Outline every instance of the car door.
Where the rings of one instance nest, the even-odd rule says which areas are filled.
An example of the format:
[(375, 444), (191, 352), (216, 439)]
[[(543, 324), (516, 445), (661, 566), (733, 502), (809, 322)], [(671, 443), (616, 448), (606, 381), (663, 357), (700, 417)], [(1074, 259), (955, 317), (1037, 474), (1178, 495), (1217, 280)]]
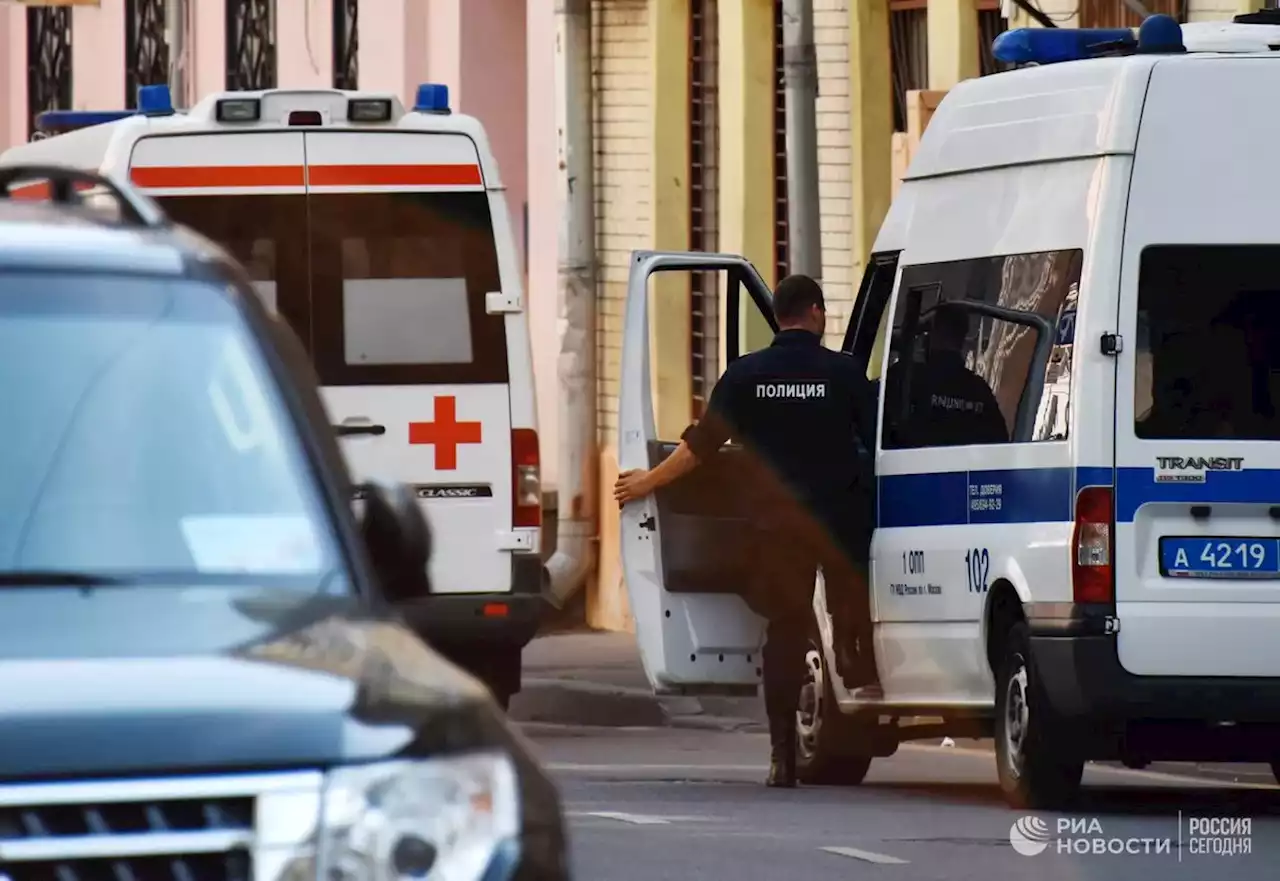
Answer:
[[(738, 497), (742, 482), (736, 479), (740, 451), (730, 445), (693, 472), (646, 499), (625, 506), (621, 519), (622, 563), (644, 667), (655, 692), (670, 694), (754, 694), (760, 679), (759, 651), (765, 625), (740, 596), (749, 575), (745, 511)], [(726, 364), (743, 353), (744, 313), (757, 312), (776, 330), (770, 291), (752, 265), (740, 256), (671, 252), (635, 252), (632, 257), (625, 312), (619, 408), (619, 469), (653, 468), (674, 451), (680, 439), (659, 436), (655, 419), (651, 362), (650, 279), (658, 273), (701, 273), (722, 276), (726, 292), (724, 307), (715, 311)]]

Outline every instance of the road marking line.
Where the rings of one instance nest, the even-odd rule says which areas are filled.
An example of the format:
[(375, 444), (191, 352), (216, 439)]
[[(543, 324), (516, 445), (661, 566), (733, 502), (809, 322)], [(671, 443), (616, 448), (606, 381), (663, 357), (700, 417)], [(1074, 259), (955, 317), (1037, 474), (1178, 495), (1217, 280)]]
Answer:
[[(1205, 777), (1157, 771), (1100, 765), (1090, 763), (1089, 768), (1113, 775), (1134, 777), (1156, 781), (1191, 783), (1207, 788), (1219, 787), (1270, 790), (1280, 790), (1280, 784), (1259, 782), (1250, 783), (1224, 780), (1212, 777)], [(960, 754), (983, 757), (994, 760), (994, 750), (968, 747), (952, 747), (944, 748), (932, 744), (902, 743), (899, 748), (913, 751), (934, 752), (953, 755)]]
[[(684, 821), (695, 819), (687, 817), (664, 817), (641, 815), (623, 812), (595, 811), (597, 812), (577, 812), (577, 816), (587, 816), (605, 819), (609, 819), (636, 825), (669, 825), (673, 820)], [(570, 812), (571, 816), (576, 814)]]
[(888, 855), (841, 846), (820, 847), (821, 851), (835, 855), (851, 858), (882, 865), (906, 865), (909, 861)]
[(544, 763), (543, 768), (549, 771), (611, 772), (628, 771), (723, 771), (759, 772), (767, 769), (767, 764), (749, 765), (715, 765), (693, 764), (589, 764), (567, 763)]

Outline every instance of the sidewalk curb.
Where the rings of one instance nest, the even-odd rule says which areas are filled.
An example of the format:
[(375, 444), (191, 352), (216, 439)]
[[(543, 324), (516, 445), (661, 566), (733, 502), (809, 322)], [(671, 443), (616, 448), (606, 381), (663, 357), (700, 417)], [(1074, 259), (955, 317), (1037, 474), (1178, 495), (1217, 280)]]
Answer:
[(512, 697), (508, 718), (518, 724), (585, 726), (608, 728), (652, 728), (659, 727), (724, 731), (749, 731), (766, 730), (762, 721), (740, 715), (718, 714), (714, 703), (710, 708), (696, 697), (658, 697), (649, 690), (575, 680), (526, 678), (520, 692)]

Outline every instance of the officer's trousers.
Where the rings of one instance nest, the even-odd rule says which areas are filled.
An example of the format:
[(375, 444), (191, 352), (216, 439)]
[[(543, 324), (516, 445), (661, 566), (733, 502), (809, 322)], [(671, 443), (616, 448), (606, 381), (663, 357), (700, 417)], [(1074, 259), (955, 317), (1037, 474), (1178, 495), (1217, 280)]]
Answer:
[(871, 664), (869, 593), (863, 566), (853, 560), (847, 545), (808, 520), (758, 527), (753, 538), (753, 578), (747, 602), (768, 621), (762, 656), (762, 678), (765, 706), (775, 747), (786, 731), (792, 730), (805, 675), (805, 658), (814, 629), (813, 592), (818, 567), (822, 566), (826, 595), (835, 626), (837, 643), (857, 642), (864, 664)]

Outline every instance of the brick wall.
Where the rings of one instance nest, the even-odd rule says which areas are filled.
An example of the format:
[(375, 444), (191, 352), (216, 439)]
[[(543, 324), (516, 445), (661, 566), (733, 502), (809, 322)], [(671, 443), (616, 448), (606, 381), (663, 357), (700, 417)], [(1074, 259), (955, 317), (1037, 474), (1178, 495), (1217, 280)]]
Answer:
[(648, 10), (646, 0), (594, 0), (593, 8), (595, 64), (595, 145), (596, 223), (599, 295), (598, 344), (598, 414), (602, 449), (616, 445), (623, 313), (630, 251), (648, 247), (651, 224), (650, 150), (651, 118)]
[(814, 31), (819, 81), (817, 105), (818, 149), (823, 275), (822, 281), (828, 305), (827, 345), (837, 347), (841, 342), (857, 286), (851, 237), (852, 209), (849, 86), (849, 0), (814, 0)]

